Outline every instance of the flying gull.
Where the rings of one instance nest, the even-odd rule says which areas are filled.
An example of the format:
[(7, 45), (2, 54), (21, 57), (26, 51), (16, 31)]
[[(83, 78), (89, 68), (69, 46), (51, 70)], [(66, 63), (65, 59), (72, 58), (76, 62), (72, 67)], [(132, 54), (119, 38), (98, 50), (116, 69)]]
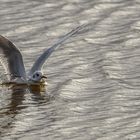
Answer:
[(18, 84), (19, 83), (38, 83), (42, 81), (42, 80), (47, 77), (41, 72), (42, 67), (46, 60), (52, 53), (52, 52), (56, 50), (56, 48), (57, 48), (63, 44), (65, 40), (66, 40), (70, 37), (75, 34), (80, 30), (82, 26), (80, 26), (76, 28), (69, 32), (65, 35), (60, 38), (54, 45), (41, 54), (38, 58), (34, 63), (29, 72), (29, 74), (26, 74), (26, 73), (23, 61), (22, 56), (18, 48), (10, 41), (4, 37), (0, 35), (0, 61), (5, 70), (6, 74), (7, 77), (9, 82), (13, 82)]

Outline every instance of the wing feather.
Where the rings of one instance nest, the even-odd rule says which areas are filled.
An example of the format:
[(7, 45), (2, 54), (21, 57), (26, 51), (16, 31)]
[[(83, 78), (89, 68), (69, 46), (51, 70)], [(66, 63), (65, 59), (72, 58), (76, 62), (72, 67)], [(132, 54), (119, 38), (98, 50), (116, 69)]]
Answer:
[(25, 68), (23, 62), (22, 56), (20, 52), (11, 41), (10, 41), (4, 37), (0, 35), (0, 61), (4, 68), (9, 80), (18, 76), (19, 77), (27, 78), (26, 77)]
[(46, 60), (52, 53), (52, 52), (56, 50), (56, 48), (57, 48), (63, 44), (65, 40), (69, 39), (69, 37), (70, 37), (76, 33), (81, 29), (81, 27), (85, 26), (84, 25), (80, 25), (82, 26), (79, 26), (68, 33), (59, 39), (53, 46), (48, 49), (43, 53), (42, 54), (35, 62), (32, 67), (29, 73), (30, 77), (35, 71), (40, 71), (43, 65)]

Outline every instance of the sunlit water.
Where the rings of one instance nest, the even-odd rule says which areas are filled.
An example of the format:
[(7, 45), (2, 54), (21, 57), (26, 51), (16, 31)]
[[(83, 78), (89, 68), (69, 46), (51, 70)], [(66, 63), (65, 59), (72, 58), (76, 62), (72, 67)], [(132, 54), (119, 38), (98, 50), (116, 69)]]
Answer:
[[(136, 140), (140, 139), (140, 1), (138, 0), (52, 0), (0, 0), (0, 34), (10, 39), (21, 50), (27, 71), (29, 71), (33, 63), (36, 59), (44, 50), (52, 45), (61, 35), (65, 34), (77, 26), (83, 24), (87, 23), (87, 27), (64, 43), (65, 44), (55, 51), (45, 64), (43, 70), (49, 76), (47, 80), (48, 84), (45, 92), (32, 92), (27, 88), (20, 90), (11, 90), (5, 87), (0, 87), (0, 140), (7, 140), (11, 139), (26, 140), (75, 140), (127, 140), (129, 139)], [(5, 74), (1, 66), (1, 75)]]

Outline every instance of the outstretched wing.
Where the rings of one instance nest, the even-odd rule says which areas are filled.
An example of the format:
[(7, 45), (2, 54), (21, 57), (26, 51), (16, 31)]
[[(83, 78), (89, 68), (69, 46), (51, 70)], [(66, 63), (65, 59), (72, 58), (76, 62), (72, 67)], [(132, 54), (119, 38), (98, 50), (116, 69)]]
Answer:
[(27, 78), (26, 77), (26, 75), (24, 66), (22, 56), (20, 52), (11, 41), (10, 41), (4, 37), (0, 35), (0, 61), (3, 66), (5, 70), (6, 74), (7, 75), (9, 80), (18, 76), (19, 77)]
[(29, 75), (31, 75), (36, 71), (40, 71), (42, 67), (42, 66), (46, 60), (52, 53), (55, 49), (63, 44), (63, 42), (76, 33), (80, 30), (82, 26), (80, 26), (76, 28), (71, 31), (62, 37), (59, 39), (61, 40), (59, 40), (51, 47), (44, 52), (36, 61), (33, 65), (29, 73)]

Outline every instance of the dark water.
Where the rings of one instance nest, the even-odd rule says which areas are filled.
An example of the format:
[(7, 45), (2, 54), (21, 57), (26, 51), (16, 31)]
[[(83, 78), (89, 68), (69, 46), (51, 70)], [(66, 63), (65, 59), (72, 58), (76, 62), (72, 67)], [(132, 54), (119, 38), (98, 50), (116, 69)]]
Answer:
[[(55, 0), (0, 0), (0, 34), (7, 37), (19, 47), (22, 52), (27, 71), (28, 71), (35, 60), (41, 53), (45, 49), (51, 46), (61, 35), (65, 34), (75, 27), (84, 23), (88, 23), (87, 27), (70, 39), (56, 51), (52, 55), (45, 64), (43, 70), (48, 76), (48, 85), (45, 92), (41, 95), (30, 92), (27, 89), (18, 91), (13, 91), (3, 87), (0, 88), (0, 140), (7, 140), (11, 139), (26, 140), (96, 140), (140, 140), (140, 38), (140, 0), (63, 0), (59, 1)], [(1, 74), (4, 73), (1, 67)]]

